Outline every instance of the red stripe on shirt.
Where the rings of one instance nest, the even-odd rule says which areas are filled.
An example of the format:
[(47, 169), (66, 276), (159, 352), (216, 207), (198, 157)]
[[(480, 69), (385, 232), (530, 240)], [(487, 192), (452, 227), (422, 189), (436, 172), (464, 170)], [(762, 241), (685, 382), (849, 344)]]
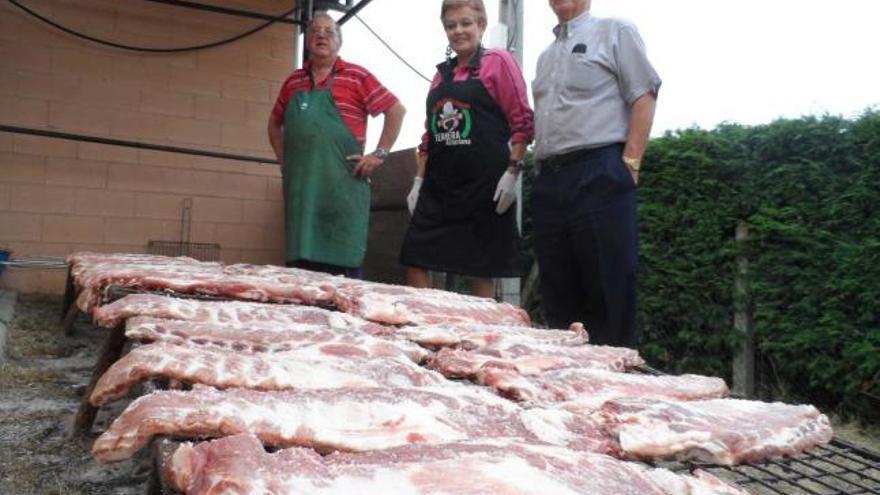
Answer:
[[(363, 147), (366, 139), (367, 116), (374, 116), (383, 113), (399, 100), (378, 81), (376, 77), (364, 68), (337, 58), (335, 75), (331, 89), (331, 93), (343, 120)], [(304, 67), (293, 72), (283, 84), (275, 103), (271, 115), (275, 122), (283, 125), (284, 113), (289, 102), (299, 92), (313, 90), (309, 75), (310, 63), (307, 62)], [(324, 89), (330, 80), (330, 76), (317, 84), (315, 89)]]

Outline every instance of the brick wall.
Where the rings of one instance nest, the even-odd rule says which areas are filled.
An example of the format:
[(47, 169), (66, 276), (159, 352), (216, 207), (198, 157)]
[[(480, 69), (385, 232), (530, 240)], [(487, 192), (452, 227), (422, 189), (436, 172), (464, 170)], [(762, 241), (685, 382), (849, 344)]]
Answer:
[[(34, 128), (271, 158), (265, 130), (266, 119), (281, 83), (292, 68), (292, 27), (281, 23), (225, 47), (170, 55), (129, 52), (82, 41), (38, 21), (7, 2), (0, 2), (0, 124)], [(144, 252), (149, 240), (180, 240), (182, 207), (186, 198), (192, 200), (191, 242), (220, 244), (222, 260), (229, 262), (282, 263), (283, 237), (280, 177), (277, 166), (193, 156), (0, 132), (0, 247), (12, 248), (15, 257), (62, 256), (76, 250)], [(203, 44), (242, 32), (262, 22), (146, 2), (119, 2), (115, 0), (48, 0), (26, 4), (52, 20), (93, 36), (133, 45), (164, 47)], [(8, 270), (0, 278), (0, 286), (28, 292), (63, 292), (64, 272)], [(223, 5), (270, 13), (282, 13), (291, 3), (285, 0), (224, 1)]]

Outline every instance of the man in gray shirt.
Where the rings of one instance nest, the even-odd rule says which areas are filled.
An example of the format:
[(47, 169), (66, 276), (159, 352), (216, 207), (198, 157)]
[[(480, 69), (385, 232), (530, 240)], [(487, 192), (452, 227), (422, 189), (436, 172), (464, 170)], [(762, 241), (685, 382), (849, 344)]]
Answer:
[(541, 274), (541, 286), (545, 315), (551, 328), (564, 328), (574, 321), (584, 322), (595, 344), (636, 347), (639, 341), (635, 321), (638, 252), (637, 185), (641, 161), (649, 136), (661, 80), (646, 57), (645, 48), (634, 25), (620, 20), (597, 18), (589, 14), (590, 0), (548, 0), (560, 23), (554, 29), (555, 41), (541, 54), (532, 86), (535, 102), (536, 156), (539, 171), (533, 189), (534, 244)]

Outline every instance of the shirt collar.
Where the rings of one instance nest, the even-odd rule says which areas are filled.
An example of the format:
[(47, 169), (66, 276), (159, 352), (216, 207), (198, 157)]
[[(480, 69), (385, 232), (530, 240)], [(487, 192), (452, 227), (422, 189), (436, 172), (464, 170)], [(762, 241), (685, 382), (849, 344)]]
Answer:
[[(345, 69), (349, 64), (341, 58), (343, 57), (337, 55), (335, 62), (335, 69), (337, 73)], [(311, 61), (307, 59), (304, 63), (302, 68), (305, 70), (310, 70), (312, 65)]]
[(559, 24), (553, 28), (553, 32), (557, 39), (563, 39), (570, 36), (571, 31), (583, 24), (586, 23), (590, 15), (589, 9), (569, 21), (564, 23)]

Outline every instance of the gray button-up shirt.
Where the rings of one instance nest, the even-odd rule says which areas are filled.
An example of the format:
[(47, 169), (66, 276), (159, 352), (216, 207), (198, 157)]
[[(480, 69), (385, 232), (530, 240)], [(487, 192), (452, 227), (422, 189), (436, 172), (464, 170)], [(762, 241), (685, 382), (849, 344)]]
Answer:
[(614, 143), (625, 143), (628, 133), (631, 104), (642, 95), (659, 90), (661, 80), (647, 58), (644, 45), (634, 25), (624, 21), (608, 18), (597, 18), (586, 12), (555, 28), (556, 39), (538, 58), (536, 77), (532, 83), (535, 105), (536, 157), (540, 159), (580, 149), (592, 148)]

